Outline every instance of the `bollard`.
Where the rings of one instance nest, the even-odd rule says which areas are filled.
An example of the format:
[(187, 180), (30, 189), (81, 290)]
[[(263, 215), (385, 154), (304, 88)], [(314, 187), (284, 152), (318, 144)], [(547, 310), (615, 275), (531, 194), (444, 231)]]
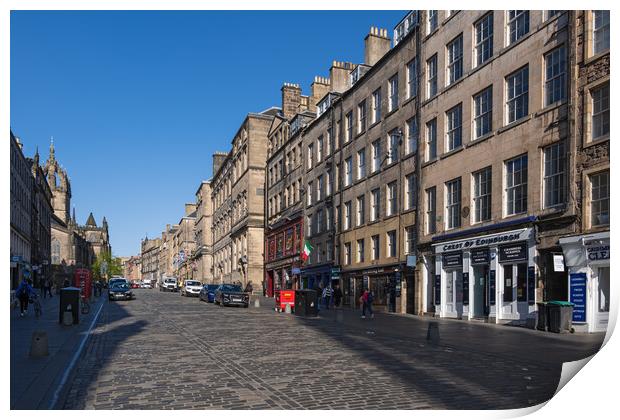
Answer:
[(260, 303), (258, 297), (254, 300), (254, 306), (255, 308), (259, 308), (260, 307)]
[(291, 308), (290, 303), (287, 303), (285, 307), (285, 313), (289, 314), (293, 313), (292, 312)]
[(434, 322), (430, 322), (428, 326), (427, 337), (427, 341), (428, 341), (433, 345), (437, 345), (439, 342), (439, 336), (438, 323)]
[(73, 319), (72, 306), (69, 304), (66, 309), (63, 313), (63, 325), (65, 326), (69, 326), (73, 325)]
[(30, 351), (29, 356), (34, 358), (47, 356), (49, 355), (48, 346), (48, 340), (47, 333), (43, 331), (34, 331), (32, 335)]

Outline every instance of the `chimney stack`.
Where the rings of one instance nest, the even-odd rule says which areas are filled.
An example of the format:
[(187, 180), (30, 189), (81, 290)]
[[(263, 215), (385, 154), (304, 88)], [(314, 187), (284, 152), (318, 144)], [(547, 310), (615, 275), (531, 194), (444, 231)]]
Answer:
[(382, 29), (375, 27), (371, 27), (369, 33), (365, 38), (365, 64), (372, 66), (378, 62), (390, 49), (390, 45), (391, 41), (389, 37), (386, 29)]
[(315, 76), (314, 81), (311, 85), (311, 96), (309, 105), (308, 109), (313, 112), (316, 112), (316, 107), (318, 103), (330, 90), (330, 80), (331, 79), (319, 76)]
[(188, 216), (195, 211), (197, 206), (196, 205), (195, 203), (185, 203), (185, 214), (186, 218)]
[(330, 91), (334, 92), (343, 93), (348, 89), (350, 77), (349, 76), (354, 67), (353, 63), (347, 62), (343, 62), (334, 60), (330, 69), (330, 77), (331, 87)]
[(298, 84), (288, 83), (284, 83), (281, 89), (282, 95), (282, 111), (286, 119), (289, 120), (293, 117), (299, 112), (301, 101), (301, 89)]
[(223, 152), (215, 152), (212, 157), (213, 161), (213, 177), (218, 172), (221, 166), (226, 159), (227, 157), (227, 153)]

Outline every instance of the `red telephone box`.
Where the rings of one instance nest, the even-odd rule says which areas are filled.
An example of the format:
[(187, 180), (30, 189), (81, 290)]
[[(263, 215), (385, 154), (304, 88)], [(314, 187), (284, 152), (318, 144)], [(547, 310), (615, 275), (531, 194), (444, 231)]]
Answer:
[(92, 290), (92, 276), (90, 270), (81, 268), (75, 270), (74, 279), (74, 286), (81, 289), (80, 295), (86, 298), (86, 299), (90, 299)]

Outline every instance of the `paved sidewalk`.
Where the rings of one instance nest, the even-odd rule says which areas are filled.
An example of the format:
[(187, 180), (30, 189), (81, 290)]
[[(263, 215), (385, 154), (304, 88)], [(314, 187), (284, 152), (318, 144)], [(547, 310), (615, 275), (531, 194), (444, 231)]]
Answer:
[[(86, 315), (80, 314), (80, 325), (68, 327), (58, 324), (59, 308), (59, 295), (55, 294), (52, 298), (40, 299), (44, 313), (39, 319), (35, 319), (33, 306), (29, 305), (28, 312), (24, 317), (20, 317), (19, 307), (10, 311), (10, 374), (11, 378), (10, 393), (10, 409), (47, 409), (54, 393), (66, 368), (78, 347), (83, 335), (87, 330), (94, 315), (103, 299), (98, 298), (93, 300), (90, 313)], [(49, 356), (38, 358), (31, 358), (29, 354), (32, 336), (34, 331), (42, 331), (47, 332), (49, 352)]]

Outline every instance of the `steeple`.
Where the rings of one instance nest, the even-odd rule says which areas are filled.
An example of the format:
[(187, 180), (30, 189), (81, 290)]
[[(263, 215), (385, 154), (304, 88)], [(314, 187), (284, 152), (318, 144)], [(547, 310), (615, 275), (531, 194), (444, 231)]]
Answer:
[(107, 228), (108, 223), (107, 222), (106, 218), (104, 215), (102, 222), (102, 226), (105, 228)]
[(92, 212), (91, 212), (87, 220), (86, 225), (87, 226), (91, 226), (95, 227), (97, 226), (93, 215)]
[(51, 138), (50, 149), (50, 151), (49, 160), (53, 162), (55, 159), (55, 151), (53, 139), (53, 135)]
[(38, 167), (39, 165), (39, 160), (40, 156), (39, 155), (38, 147), (37, 145), (36, 150), (34, 157), (35, 167)]
[(75, 224), (77, 224), (75, 210), (75, 206), (73, 207), (72, 218), (72, 222)]

